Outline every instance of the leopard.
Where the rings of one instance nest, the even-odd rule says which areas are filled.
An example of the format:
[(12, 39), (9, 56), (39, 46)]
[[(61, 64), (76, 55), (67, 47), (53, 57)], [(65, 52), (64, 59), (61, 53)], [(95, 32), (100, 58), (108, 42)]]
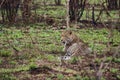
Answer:
[(63, 60), (67, 60), (71, 59), (72, 56), (76, 56), (89, 54), (92, 53), (92, 49), (89, 47), (87, 43), (86, 43), (81, 39), (71, 30), (65, 30), (61, 32), (61, 42), (63, 45), (64, 46), (63, 51), (65, 52), (64, 56), (61, 56), (62, 61)]

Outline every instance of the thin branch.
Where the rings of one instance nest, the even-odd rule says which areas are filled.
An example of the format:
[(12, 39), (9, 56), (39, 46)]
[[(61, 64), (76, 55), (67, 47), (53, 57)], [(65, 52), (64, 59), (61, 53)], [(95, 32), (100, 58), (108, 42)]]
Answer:
[(0, 5), (0, 9), (1, 7), (5, 1), (6, 0), (2, 0), (1, 4)]
[(67, 11), (66, 20), (67, 28), (70, 28), (69, 21), (70, 21), (69, 16), (69, 1), (71, 0), (67, 0), (66, 7)]

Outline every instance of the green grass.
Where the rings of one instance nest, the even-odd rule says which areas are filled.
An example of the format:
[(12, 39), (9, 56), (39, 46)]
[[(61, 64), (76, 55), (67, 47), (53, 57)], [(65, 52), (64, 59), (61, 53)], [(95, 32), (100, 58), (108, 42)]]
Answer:
[(0, 56), (3, 57), (10, 57), (13, 53), (12, 54), (11, 50), (7, 49), (9, 50), (3, 49), (1, 49), (0, 52)]
[(64, 79), (64, 75), (62, 74), (57, 74), (57, 76), (58, 80), (63, 80)]
[(0, 64), (2, 64), (2, 59), (0, 59)]
[[(25, 49), (26, 48), (34, 49), (36, 47), (41, 50), (46, 51), (58, 51), (58, 52), (62, 51), (62, 47), (63, 48), (60, 42), (60, 31), (58, 30), (55, 31), (51, 30), (39, 30), (35, 28), (30, 27), (30, 30), (29, 28), (28, 33), (24, 33), (25, 30), (21, 31), (23, 30), (14, 29), (16, 28), (8, 29), (4, 28), (4, 31), (5, 29), (6, 33), (1, 33), (0, 40), (1, 38), (0, 43), (1, 43), (6, 47), (10, 47), (10, 49), (11, 49), (11, 45), (15, 47), (17, 50), (21, 51)], [(106, 43), (110, 40), (107, 36), (109, 35), (109, 33), (107, 29), (93, 30), (95, 29), (81, 29), (79, 30), (75, 30), (77, 35), (85, 42), (88, 43), (91, 48), (96, 48), (94, 49), (99, 51), (97, 52), (99, 52), (105, 48), (106, 48), (106, 45), (104, 44), (99, 44), (99, 42)], [(113, 33), (114, 35), (112, 36), (113, 40), (113, 45), (118, 45), (120, 42), (120, 33), (118, 31), (114, 30), (113, 29)], [(0, 50), (1, 54), (1, 56), (8, 56), (12, 54), (11, 50), (8, 49), (4, 48), (6, 49), (2, 48), (4, 49)], [(9, 40), (8, 41), (6, 37), (4, 36), (7, 35), (7, 36)], [(10, 42), (10, 45), (7, 43)]]
[(111, 67), (110, 72), (114, 73), (117, 73), (119, 69), (113, 68), (112, 69)]
[[(9, 60), (8, 64), (13, 65), (15, 65), (14, 68), (8, 67), (7, 69), (5, 68), (0, 68), (0, 73), (11, 73), (15, 72), (26, 71), (31, 70), (37, 67), (36, 61), (41, 60), (45, 61), (54, 62), (55, 64), (59, 64), (58, 56), (59, 58), (60, 54), (57, 53), (62, 53), (63, 46), (62, 45), (60, 42), (60, 35), (61, 31), (59, 30), (54, 30), (50, 29), (45, 30), (41, 28), (35, 27), (37, 25), (31, 25), (32, 27), (29, 27), (29, 29), (24, 28), (20, 29), (15, 28), (17, 27), (9, 28), (4, 28), (2, 29), (6, 32), (0, 33), (0, 44), (2, 44), (0, 51), (0, 63), (1, 65), (5, 65), (3, 61), (4, 59), (4, 57)], [(105, 44), (99, 44), (100, 41), (101, 42), (106, 43), (111, 39), (108, 39), (109, 30), (107, 29), (102, 29), (96, 30), (89, 28), (87, 29), (80, 29), (78, 30), (72, 29), (83, 41), (89, 44), (89, 46), (99, 53), (98, 56), (99, 54), (103, 54), (102, 51), (104, 51), (105, 48), (107, 48)], [(120, 34), (117, 30), (113, 30), (113, 34), (115, 34), (111, 37), (113, 38), (113, 43), (114, 44), (118, 45), (120, 42)], [(64, 78), (69, 80), (70, 79), (79, 79), (79, 77), (71, 77), (69, 78), (60, 74), (58, 74), (57, 77), (60, 80)], [(18, 54), (17, 56), (12, 46), (16, 47), (19, 50)], [(78, 60), (76, 59), (73, 59), (69, 62), (72, 64), (73, 62), (75, 65)], [(118, 72), (115, 67), (115, 71), (114, 69), (111, 69), (111, 73)], [(114, 58), (116, 59), (112, 60), (114, 62), (119, 62), (119, 58)], [(95, 62), (100, 63), (101, 61), (101, 60), (96, 58)], [(113, 58), (109, 57), (106, 57), (108, 58), (105, 60), (109, 61)], [(88, 77), (83, 77), (84, 80), (88, 80)], [(26, 30), (27, 32), (27, 33), (25, 32)], [(7, 36), (7, 37), (5, 36), (6, 34)], [(80, 60), (82, 60), (81, 57)], [(7, 43), (10, 42), (9, 44)], [(50, 79), (49, 77), (48, 80)], [(98, 43), (96, 43), (97, 41)], [(52, 66), (54, 66), (53, 64)], [(22, 62), (24, 63), (21, 63)]]
[(1, 80), (17, 80), (16, 76), (15, 78), (14, 75), (10, 74), (3, 73), (5, 74), (1, 74), (0, 77)]
[[(10, 29), (4, 30), (9, 34), (3, 33), (1, 33), (0, 39), (1, 39), (0, 43), (3, 43), (6, 47), (10, 47), (10, 45), (9, 45), (5, 36), (6, 35), (7, 35), (10, 42), (11, 42), (10, 44), (14, 46), (20, 50), (21, 50), (25, 47), (30, 48), (34, 48), (36, 46), (41, 49), (47, 51), (61, 51), (62, 49), (62, 47), (60, 41), (60, 31), (58, 30), (55, 31), (51, 30), (39, 30), (34, 28), (30, 28), (28, 31), (28, 33), (24, 33), (24, 29), (23, 31), (15, 29)], [(84, 30), (86, 29), (80, 29), (79, 31), (78, 29), (76, 33), (84, 42), (89, 43), (89, 44), (92, 48), (94, 40), (96, 42), (100, 42), (107, 43), (109, 41), (108, 37), (107, 37), (109, 33), (108, 30), (104, 29), (98, 30), (90, 29)], [(119, 44), (120, 42), (120, 35), (119, 37), (120, 33), (118, 31), (114, 30), (113, 31), (114, 36), (112, 37), (113, 39), (113, 44)], [(104, 44), (97, 44), (97, 43), (94, 45), (97, 50), (101, 50), (106, 47)], [(5, 49), (1, 50), (1, 51), (5, 51), (3, 50)], [(37, 44), (32, 44), (35, 43)], [(9, 50), (8, 52), (10, 52)]]

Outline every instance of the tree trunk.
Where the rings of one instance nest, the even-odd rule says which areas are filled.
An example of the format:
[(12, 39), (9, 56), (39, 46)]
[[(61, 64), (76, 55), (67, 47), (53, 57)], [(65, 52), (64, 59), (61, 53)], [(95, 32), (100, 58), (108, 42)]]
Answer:
[[(69, 5), (69, 9), (70, 21), (75, 21), (75, 20), (79, 21), (83, 14), (83, 13), (85, 6), (86, 0), (70, 0)], [(77, 19), (76, 20), (76, 18), (77, 18)]]
[(107, 6), (109, 10), (115, 10), (120, 8), (120, 0), (106, 0), (106, 1), (108, 5)]
[(55, 0), (55, 4), (57, 5), (61, 5), (61, 0)]
[(25, 23), (28, 23), (30, 21), (31, 11), (31, 6), (32, 0), (23, 0), (22, 11), (22, 18)]
[(12, 22), (13, 24), (16, 20), (16, 17), (19, 6), (20, 2), (20, 0), (1, 0), (0, 3), (1, 4), (0, 7), (1, 12), (2, 16), (2, 18), (3, 22), (7, 21), (11, 23)]
[(66, 8), (67, 10), (66, 20), (67, 28), (70, 28), (69, 21), (70, 21), (69, 14), (69, 1), (71, 0), (67, 0)]

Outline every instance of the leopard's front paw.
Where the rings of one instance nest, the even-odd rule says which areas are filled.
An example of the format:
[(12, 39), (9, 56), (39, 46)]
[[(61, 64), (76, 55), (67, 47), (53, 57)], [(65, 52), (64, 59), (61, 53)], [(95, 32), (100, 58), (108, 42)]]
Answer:
[(69, 56), (61, 56), (61, 60), (70, 60), (72, 58)]

